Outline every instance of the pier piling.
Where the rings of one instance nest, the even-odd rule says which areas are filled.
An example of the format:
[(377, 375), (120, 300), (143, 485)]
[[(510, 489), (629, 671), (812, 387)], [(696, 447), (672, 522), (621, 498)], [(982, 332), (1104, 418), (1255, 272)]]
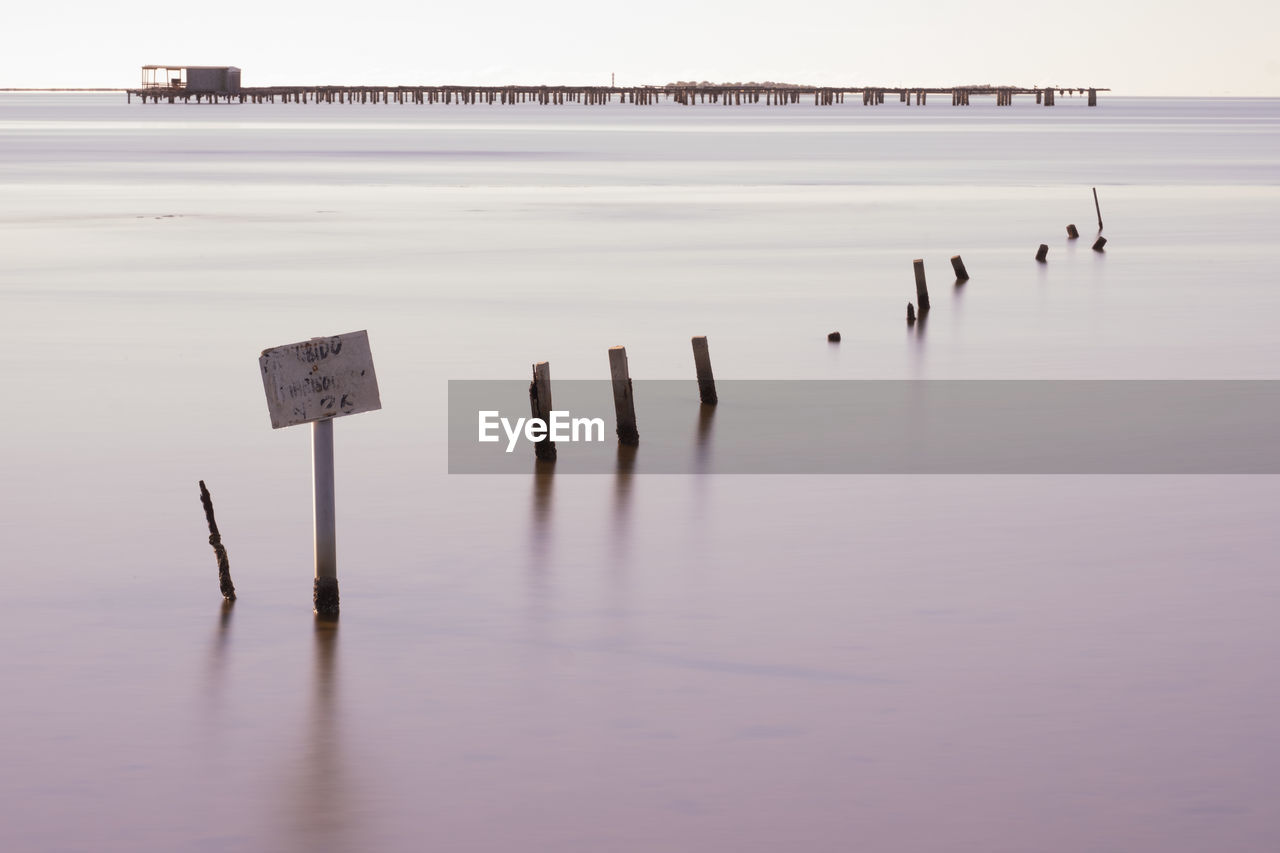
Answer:
[(1035, 256), (1035, 260), (1042, 263), (1046, 262), (1046, 260), (1049, 249), (1048, 244), (1040, 244)]
[(957, 280), (961, 281), (965, 281), (969, 279), (966, 268), (960, 255), (952, 256), (951, 261)]
[(928, 294), (923, 259), (914, 259), (913, 266), (917, 297), (917, 301), (919, 305), (919, 313), (922, 315), (930, 310), (930, 303)]
[(608, 351), (617, 427), (616, 431), (621, 444), (632, 446), (638, 445), (638, 435), (632, 387), (626, 351), (624, 346), (614, 346)]
[(552, 407), (551, 386), (549, 363), (544, 361), (533, 364), (533, 378), (529, 387), (532, 417), (541, 420), (548, 425), (547, 434), (535, 443), (534, 447), (536, 460), (544, 462), (555, 462), (557, 457), (556, 446), (550, 435), (550, 427)]

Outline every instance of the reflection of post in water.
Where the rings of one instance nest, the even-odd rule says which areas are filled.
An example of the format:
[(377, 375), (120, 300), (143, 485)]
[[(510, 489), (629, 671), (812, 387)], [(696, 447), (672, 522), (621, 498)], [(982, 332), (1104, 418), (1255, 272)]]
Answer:
[(531, 552), (533, 567), (542, 568), (545, 563), (546, 553), (550, 544), (553, 498), (553, 480), (555, 468), (554, 463), (539, 460), (534, 462), (532, 501), (531, 532), (532, 540)]
[(209, 672), (206, 681), (206, 687), (210, 693), (209, 700), (205, 703), (207, 707), (213, 707), (221, 692), (221, 684), (226, 666), (232, 616), (236, 600), (224, 598), (221, 602), (218, 620), (210, 655)]
[(625, 534), (628, 524), (633, 474), (638, 447), (619, 443), (617, 453), (614, 498), (614, 516), (615, 540), (619, 540)]
[(336, 709), (337, 693), (337, 648), (338, 616), (317, 615), (315, 619), (314, 680), (307, 737), (303, 745), (296, 792), (296, 823), (293, 828), (292, 849), (314, 851), (344, 851), (352, 849), (349, 843), (351, 791), (346, 790)]
[(716, 406), (703, 404), (699, 408), (696, 436), (696, 451), (695, 455), (696, 471), (700, 473), (704, 470), (710, 458), (711, 450), (711, 440), (714, 417), (717, 410)]

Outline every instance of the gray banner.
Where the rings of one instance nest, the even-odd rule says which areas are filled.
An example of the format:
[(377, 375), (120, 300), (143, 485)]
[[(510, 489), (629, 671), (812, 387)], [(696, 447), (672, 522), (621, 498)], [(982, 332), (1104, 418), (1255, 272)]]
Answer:
[[(717, 382), (719, 405), (701, 406), (695, 380), (634, 381), (634, 396), (640, 442), (635, 451), (618, 449), (611, 384), (606, 380), (562, 380), (552, 382), (553, 407), (573, 418), (601, 418), (605, 440), (557, 442), (557, 473), (614, 473), (622, 466), (635, 473), (920, 474), (1280, 474), (1276, 435), (1280, 412), (1280, 381), (879, 381), (729, 380)], [(508, 453), (509, 437), (497, 419), (530, 418), (528, 380), (449, 382), (449, 473), (526, 473), (534, 469), (534, 447), (522, 434)], [(498, 441), (479, 442), (479, 412), (497, 412), (489, 418)]]

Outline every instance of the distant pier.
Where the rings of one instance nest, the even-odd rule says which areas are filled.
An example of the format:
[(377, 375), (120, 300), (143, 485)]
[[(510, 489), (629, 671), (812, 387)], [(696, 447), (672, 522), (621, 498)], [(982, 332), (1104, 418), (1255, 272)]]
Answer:
[(949, 98), (952, 106), (969, 106), (976, 99), (990, 98), (996, 106), (1012, 106), (1015, 97), (1033, 98), (1037, 105), (1054, 106), (1058, 96), (1082, 96), (1090, 107), (1096, 106), (1098, 93), (1111, 90), (1097, 87), (1036, 87), (1000, 86), (914, 87), (877, 86), (843, 87), (756, 85), (673, 85), (657, 86), (337, 86), (236, 87), (234, 91), (200, 91), (184, 86), (150, 86), (126, 90), (129, 102), (136, 96), (146, 103), (268, 103), (465, 105), (564, 104), (605, 105), (616, 102), (641, 106), (669, 102), (692, 106), (698, 104), (737, 106), (748, 104), (833, 106), (848, 103), (875, 106), (891, 103), (925, 106), (929, 96)]

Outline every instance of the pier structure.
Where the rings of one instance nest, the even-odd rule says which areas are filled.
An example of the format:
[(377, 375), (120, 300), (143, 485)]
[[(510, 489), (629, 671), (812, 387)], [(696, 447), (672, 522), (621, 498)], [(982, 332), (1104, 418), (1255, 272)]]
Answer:
[(1011, 106), (1016, 96), (1033, 97), (1038, 105), (1054, 106), (1058, 96), (1085, 96), (1089, 107), (1097, 106), (1097, 93), (1111, 90), (1097, 87), (1030, 87), (985, 85), (942, 87), (863, 86), (703, 85), (674, 84), (659, 86), (348, 86), (305, 86), (241, 87), (231, 91), (201, 91), (183, 86), (151, 86), (126, 90), (128, 101), (137, 96), (145, 103), (266, 103), (466, 105), (563, 104), (605, 105), (617, 102), (642, 106), (668, 102), (690, 106), (698, 104), (733, 106), (760, 104), (781, 106), (813, 102), (816, 107), (853, 103), (860, 97), (862, 106), (884, 106), (887, 96), (903, 105), (925, 106), (929, 95), (950, 96), (952, 106), (970, 106), (973, 98), (992, 98), (996, 106)]

